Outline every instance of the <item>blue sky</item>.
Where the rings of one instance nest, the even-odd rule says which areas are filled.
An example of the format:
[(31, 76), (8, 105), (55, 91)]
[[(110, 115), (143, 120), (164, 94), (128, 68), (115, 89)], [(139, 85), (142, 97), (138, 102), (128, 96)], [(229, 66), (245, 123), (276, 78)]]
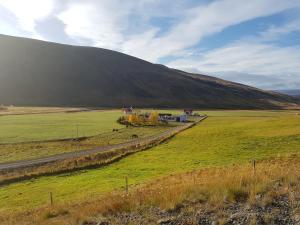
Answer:
[(213, 1), (205, 0), (85, 0), (0, 0), (0, 33), (68, 44), (91, 46), (112, 49), (147, 60), (154, 63), (161, 63), (168, 66), (188, 71), (211, 75), (230, 80), (267, 89), (300, 89), (300, 0), (217, 0)]

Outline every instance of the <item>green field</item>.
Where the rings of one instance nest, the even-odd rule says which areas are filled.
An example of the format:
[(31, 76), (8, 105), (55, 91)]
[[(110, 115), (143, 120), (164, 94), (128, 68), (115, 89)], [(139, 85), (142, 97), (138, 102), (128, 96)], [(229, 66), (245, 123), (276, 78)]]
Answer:
[(7, 162), (29, 159), (39, 158), (57, 154), (76, 151), (83, 150), (93, 149), (98, 147), (107, 145), (123, 143), (132, 140), (132, 135), (136, 134), (140, 138), (145, 138), (154, 135), (159, 134), (165, 131), (174, 127), (175, 125), (171, 124), (167, 126), (130, 127), (126, 128), (126, 127), (119, 129), (118, 132), (114, 132), (110, 131), (78, 141), (76, 139), (72, 140), (62, 141), (54, 141), (32, 142), (21, 143), (7, 144), (0, 144), (0, 163)]
[(199, 168), (246, 162), (253, 159), (260, 159), (285, 154), (300, 153), (300, 117), (296, 112), (290, 111), (212, 111), (206, 112), (210, 117), (198, 125), (179, 134), (171, 140), (147, 151), (140, 152), (123, 159), (113, 164), (97, 169), (84, 171), (76, 173), (49, 177), (44, 177), (7, 186), (0, 189), (0, 210), (21, 210), (48, 204), (49, 192), (53, 192), (55, 202), (83, 201), (96, 198), (109, 191), (122, 188), (124, 184), (124, 177), (128, 175), (130, 184), (143, 183), (152, 179), (174, 173), (193, 170)]
[(9, 115), (20, 115), (33, 114), (52, 113), (69, 112), (73, 112), (86, 111), (89, 109), (83, 108), (76, 108), (56, 107), (25, 107), (5, 106), (1, 106), (0, 104), (0, 116)]
[[(20, 160), (38, 158), (73, 151), (92, 149), (101, 146), (126, 142), (132, 139), (132, 135), (136, 134), (140, 138), (155, 135), (172, 128), (178, 124), (174, 123), (163, 126), (128, 127), (121, 125), (116, 122), (122, 113), (118, 110), (111, 111), (94, 111), (88, 112), (66, 113), (36, 114), (0, 116), (0, 163)], [(57, 139), (72, 138), (77, 137), (77, 126), (78, 128), (78, 137), (89, 137), (79, 141), (75, 139), (65, 140), (54, 140)], [(112, 129), (118, 129), (118, 132), (113, 132)]]
[(114, 111), (99, 111), (89, 112), (67, 113), (36, 114), (20, 115), (0, 116), (0, 143), (14, 143), (19, 142), (40, 141), (56, 139), (72, 138), (77, 137), (77, 126), (78, 128), (78, 136), (91, 136), (110, 131), (114, 128), (119, 128), (124, 127), (115, 122), (121, 114), (121, 110), (116, 110)]

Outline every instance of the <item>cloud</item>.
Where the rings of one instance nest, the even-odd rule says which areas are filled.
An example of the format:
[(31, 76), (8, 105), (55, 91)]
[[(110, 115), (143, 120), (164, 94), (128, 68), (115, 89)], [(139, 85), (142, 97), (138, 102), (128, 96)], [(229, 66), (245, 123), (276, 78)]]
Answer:
[(44, 19), (37, 22), (35, 26), (35, 32), (39, 34), (44, 38), (42, 39), (50, 40), (54, 42), (62, 43), (67, 44), (76, 44), (76, 41), (75, 41), (68, 36), (65, 32), (65, 26), (57, 17), (53, 16), (49, 16)]
[(279, 38), (283, 35), (288, 34), (292, 32), (295, 32), (300, 31), (300, 18), (297, 18), (284, 25), (279, 27), (277, 26), (272, 26), (267, 30), (261, 33), (260, 37), (261, 39), (261, 41), (270, 41), (275, 40)]
[[(95, 46), (118, 50), (154, 62), (158, 62), (160, 58), (177, 54), (199, 43), (203, 37), (219, 32), (230, 26), (259, 17), (266, 16), (294, 7), (300, 6), (300, 2), (295, 0), (286, 1), (276, 0), (254, 0), (250, 1), (230, 0), (215, 1), (208, 4), (201, 4), (197, 6), (188, 5), (179, 11), (180, 1), (176, 0), (172, 1), (175, 6), (171, 7), (169, 17), (177, 18), (176, 23), (169, 27), (160, 35), (161, 27), (152, 25), (149, 21), (156, 16), (163, 16), (161, 9), (156, 12), (152, 9), (156, 9), (163, 5), (162, 1), (153, 0), (135, 1), (121, 1), (113, 0), (109, 1), (105, 0), (100, 1), (92, 0), (85, 1), (70, 1), (67, 10), (63, 12), (58, 16), (66, 26), (66, 33), (73, 38), (90, 39)], [(141, 20), (143, 25), (137, 29), (138, 33), (134, 32), (130, 33), (126, 32), (130, 29), (130, 24), (137, 21), (137, 18)], [(182, 12), (176, 14), (175, 11)]]
[(273, 90), (294, 89), (299, 89), (300, 84), (299, 75), (296, 74), (292, 75), (291, 74), (286, 76), (283, 74), (278, 76), (271, 75), (271, 74), (267, 76), (265, 75), (261, 75), (244, 73), (240, 73), (235, 71), (229, 71), (225, 72), (222, 72), (218, 73), (218, 76), (226, 80), (228, 80), (253, 86), (262, 88), (268, 90)]
[[(257, 42), (250, 42), (238, 41), (234, 43), (217, 49), (204, 52), (198, 56), (193, 56), (188, 58), (175, 60), (169, 63), (168, 66), (176, 68), (195, 72), (196, 71), (208, 74), (213, 74), (226, 79), (266, 88), (271, 88), (272, 84), (271, 79), (274, 83), (281, 79), (282, 85), (294, 87), (300, 84), (300, 66), (299, 62), (300, 58), (300, 46), (284, 47), (279, 47), (273, 44), (268, 44)], [(256, 79), (259, 75), (262, 80), (258, 79), (249, 82), (249, 74), (255, 74)], [(270, 80), (269, 84), (260, 82), (266, 79)], [(230, 78), (229, 74), (235, 75)], [(241, 79), (237, 79), (237, 73), (240, 78)]]
[(54, 5), (54, 1), (52, 0), (28, 0), (24, 1), (14, 0), (0, 0), (0, 5), (14, 15), (17, 21), (17, 25), (23, 30), (31, 33), (35, 33), (35, 28), (36, 22), (48, 16), (52, 11)]
[[(244, 74), (245, 82), (253, 84), (256, 77), (258, 85), (274, 76), (274, 82), (283, 82), (282, 77), (286, 78), (285, 85), (293, 86), (292, 79), (299, 81), (299, 46), (287, 47), (277, 46), (276, 41), (286, 34), (299, 31), (300, 20), (294, 20), (282, 26), (273, 26), (256, 36), (243, 37), (238, 41), (217, 49), (202, 52), (196, 48), (203, 38), (216, 34), (232, 26), (261, 17), (265, 17), (289, 10), (293, 10), (300, 7), (300, 0), (294, 0), (285, 1), (279, 0), (253, 0), (249, 1), (233, 0), (198, 1), (192, 0), (133, 0), (129, 1), (119, 0), (67, 0), (63, 1), (57, 0), (0, 0), (0, 33), (43, 39), (65, 43), (94, 46), (120, 51), (156, 63), (166, 59), (179, 58), (168, 63), (169, 66), (208, 73), (236, 79)], [(256, 76), (264, 76), (261, 80)], [(229, 76), (230, 72), (235, 76)]]
[[(145, 57), (151, 61), (156, 61), (160, 58), (170, 55), (175, 55), (182, 50), (193, 46), (200, 42), (202, 38), (221, 31), (230, 26), (259, 17), (266, 16), (276, 13), (295, 6), (300, 6), (300, 1), (289, 1), (288, 3), (278, 0), (267, 0), (263, 1), (257, 0), (248, 1), (232, 0), (225, 0), (223, 1), (216, 1), (210, 4), (197, 7), (187, 11), (182, 21), (172, 28), (169, 33), (161, 37), (153, 37), (143, 41), (147, 43), (142, 48), (136, 49), (131, 49), (128, 53), (141, 57)], [(233, 11), (232, 9), (238, 9)]]
[(120, 4), (116, 4), (116, 1), (107, 1), (109, 0), (95, 1), (88, 0), (86, 1), (72, 1), (68, 4), (67, 9), (58, 15), (58, 17), (65, 25), (65, 32), (71, 37), (82, 43), (82, 40), (90, 40), (94, 46), (98, 47), (102, 47), (112, 49), (117, 49), (124, 40), (122, 33), (125, 31), (127, 24), (126, 9), (121, 10), (117, 10), (113, 7)]
[[(1, 5), (14, 14), (21, 28), (25, 31), (31, 33), (31, 37), (45, 38), (49, 33), (37, 26), (42, 21), (47, 21), (50, 16), (58, 29), (64, 29), (60, 34), (66, 34), (69, 40), (75, 40), (76, 44), (107, 48), (119, 51), (145, 59), (154, 62), (159, 62), (160, 58), (179, 55), (196, 45), (205, 37), (219, 32), (231, 26), (259, 17), (271, 15), (291, 8), (300, 6), (300, 2), (297, 0), (284, 1), (280, 0), (254, 0), (250, 1), (230, 0), (208, 1), (197, 2), (193, 1), (169, 0), (162, 1), (156, 0), (134, 0), (130, 1), (114, 0), (87, 0), (83, 1), (79, 0), (67, 0), (63, 2), (56, 0), (29, 0), (25, 1), (11, 0), (0, 0)], [(163, 27), (161, 23), (155, 24), (155, 19), (163, 21), (165, 18), (169, 23), (167, 27)], [(60, 11), (54, 11), (56, 5), (65, 5)], [(164, 13), (167, 7), (169, 13)], [(273, 33), (280, 32), (272, 30)], [(60, 20), (61, 24), (56, 20)]]

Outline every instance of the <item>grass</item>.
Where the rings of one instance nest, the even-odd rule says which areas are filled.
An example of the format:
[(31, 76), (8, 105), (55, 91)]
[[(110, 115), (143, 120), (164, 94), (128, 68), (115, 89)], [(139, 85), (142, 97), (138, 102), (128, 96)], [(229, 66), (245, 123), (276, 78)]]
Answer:
[(75, 108), (49, 107), (24, 107), (6, 106), (1, 106), (0, 104), (0, 116), (5, 115), (15, 115), (34, 114), (49, 113), (68, 112), (72, 112), (76, 111), (87, 110), (84, 108)]
[(30, 159), (43, 157), (62, 153), (90, 149), (111, 144), (116, 144), (126, 142), (132, 139), (132, 135), (137, 134), (141, 138), (151, 136), (162, 132), (172, 128), (173, 124), (169, 126), (137, 127), (122, 128), (115, 132), (111, 131), (94, 136), (90, 137), (80, 140), (52, 141), (32, 142), (23, 143), (5, 144), (0, 145), (0, 162), (8, 162), (12, 161)]
[[(132, 127), (128, 128), (115, 122), (122, 114), (120, 110), (92, 111), (88, 112), (64, 113), (66, 112), (54, 113), (59, 110), (74, 110), (76, 109), (50, 108), (28, 108), (12, 107), (11, 111), (26, 114), (18, 115), (0, 116), (0, 163), (21, 160), (37, 158), (68, 152), (89, 149), (110, 144), (116, 144), (129, 141), (134, 133), (141, 137), (145, 137), (157, 134), (169, 129), (177, 124), (171, 124), (168, 126), (142, 127)], [(89, 137), (79, 141), (75, 139), (78, 137)], [(113, 132), (112, 129), (117, 129), (117, 132)], [(33, 113), (44, 112), (37, 114)]]
[[(196, 170), (189, 172), (165, 177), (133, 188), (126, 194), (122, 191), (109, 193), (99, 199), (91, 199), (85, 202), (80, 202), (75, 204), (61, 203), (56, 203), (53, 207), (46, 206), (35, 210), (29, 209), (25, 212), (12, 212), (0, 214), (0, 220), (5, 218), (7, 225), (14, 224), (46, 224), (56, 225), (63, 224), (96, 224), (102, 216), (109, 217), (113, 225), (115, 220), (120, 224), (125, 224), (124, 220), (118, 221), (122, 217), (117, 215), (120, 213), (134, 213), (140, 215), (144, 218), (144, 224), (158, 224), (152, 221), (157, 221), (157, 214), (151, 215), (154, 207), (167, 212), (178, 212), (181, 208), (189, 206), (186, 213), (192, 214), (188, 216), (199, 216), (195, 210), (197, 203), (197, 210), (201, 206), (203, 210), (210, 211), (209, 216), (214, 216), (213, 212), (217, 212), (218, 220), (221, 224), (225, 224), (226, 220), (232, 215), (232, 211), (227, 212), (223, 209), (242, 203), (246, 203), (248, 209), (250, 207), (263, 209), (272, 206), (278, 197), (283, 196), (288, 196), (290, 207), (297, 204), (295, 200), (300, 193), (300, 172), (299, 155), (293, 155), (291, 156), (258, 161), (255, 174), (254, 176), (252, 164), (246, 164)], [(263, 215), (263, 221), (272, 221), (268, 214)], [(132, 220), (132, 224), (140, 224), (139, 221)], [(272, 208), (276, 209), (276, 205)], [(21, 222), (19, 218), (23, 218)]]
[(78, 137), (87, 136), (91, 136), (111, 131), (114, 128), (122, 128), (122, 126), (116, 122), (121, 113), (118, 109), (114, 111), (97, 111), (89, 112), (67, 113), (36, 114), (19, 115), (0, 116), (0, 143), (13, 143), (35, 141), (41, 141), (57, 139), (73, 138), (77, 138), (77, 126), (78, 128)]
[(270, 111), (212, 111), (207, 113), (210, 117), (198, 125), (179, 134), (170, 141), (146, 151), (137, 153), (108, 166), (102, 168), (57, 176), (44, 177), (7, 186), (0, 189), (0, 212), (15, 210), (21, 210), (43, 206), (49, 204), (49, 192), (53, 192), (56, 204), (68, 202), (79, 202), (100, 197), (107, 193), (124, 187), (124, 179), (127, 175), (131, 185), (147, 182), (155, 178), (205, 167), (215, 167), (246, 162), (253, 159), (261, 159), (284, 154), (300, 153), (300, 120), (298, 115), (291, 111), (282, 112)]

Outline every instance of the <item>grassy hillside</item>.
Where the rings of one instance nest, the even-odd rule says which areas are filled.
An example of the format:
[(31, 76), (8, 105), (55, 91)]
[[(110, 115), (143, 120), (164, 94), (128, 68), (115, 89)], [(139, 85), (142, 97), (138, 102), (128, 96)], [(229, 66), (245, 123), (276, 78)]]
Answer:
[(299, 106), (300, 100), (286, 95), (261, 90), (247, 86), (207, 76), (186, 73), (159, 65), (150, 63), (134, 57), (105, 49), (64, 45), (28, 39), (11, 37), (0, 35), (0, 48), (5, 54), (0, 54), (0, 104), (11, 105), (43, 106), (112, 107), (122, 107), (132, 105), (138, 107), (171, 107), (175, 108), (182, 107), (205, 108), (266, 109)]
[(181, 133), (168, 142), (147, 151), (137, 153), (108, 166), (98, 169), (58, 176), (44, 177), (7, 186), (0, 189), (0, 211), (13, 210), (19, 210), (42, 206), (49, 203), (49, 192), (53, 192), (56, 203), (71, 202), (79, 202), (100, 197), (105, 193), (124, 186), (124, 178), (128, 175), (130, 184), (142, 183), (160, 177), (180, 172), (189, 171), (200, 168), (225, 165), (246, 162), (253, 159), (261, 159), (284, 154), (299, 153), (300, 149), (300, 119), (296, 112), (290, 111), (280, 112), (272, 111), (212, 111), (206, 112), (210, 117), (202, 123)]

